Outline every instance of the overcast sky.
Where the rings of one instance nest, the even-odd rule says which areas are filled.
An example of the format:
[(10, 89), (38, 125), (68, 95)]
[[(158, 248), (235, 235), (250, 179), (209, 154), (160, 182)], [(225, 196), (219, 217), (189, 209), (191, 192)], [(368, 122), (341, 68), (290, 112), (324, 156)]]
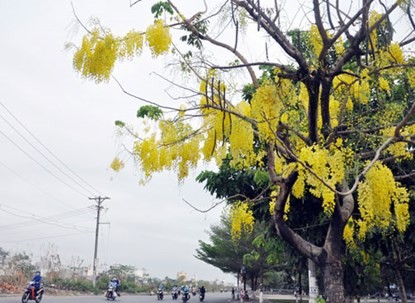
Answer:
[[(117, 264), (133, 265), (138, 269), (144, 268), (153, 277), (176, 277), (177, 272), (184, 271), (191, 278), (226, 281), (234, 281), (233, 277), (193, 257), (199, 240), (209, 241), (207, 232), (211, 225), (218, 224), (222, 206), (206, 214), (198, 213), (184, 203), (184, 199), (205, 210), (218, 201), (203, 191), (202, 185), (194, 182), (195, 172), (184, 185), (179, 185), (173, 172), (157, 175), (145, 186), (138, 185), (139, 173), (132, 162), (128, 162), (125, 169), (118, 174), (109, 170), (110, 163), (122, 148), (114, 127), (114, 120), (135, 121), (135, 113), (141, 104), (122, 93), (114, 81), (98, 85), (80, 78), (72, 68), (72, 53), (63, 49), (66, 42), (78, 42), (83, 32), (75, 20), (69, 0), (32, 1), (0, 1), (0, 36), (2, 40), (0, 51), (0, 145), (0, 247), (13, 252), (25, 251), (37, 258), (50, 252), (59, 253), (64, 263), (73, 265), (75, 259), (83, 259), (83, 265), (91, 265), (93, 257), (96, 212), (92, 207), (96, 201), (88, 199), (99, 195), (110, 197), (103, 203), (104, 209), (100, 229), (98, 255), (100, 264)], [(86, 22), (92, 17), (98, 17), (103, 25), (113, 29), (114, 33), (122, 35), (132, 28), (143, 29), (150, 22), (143, 17), (149, 15), (148, 6), (138, 5), (129, 9), (129, 0), (72, 0), (80, 19)], [(126, 63), (113, 73), (132, 91), (144, 97), (154, 98), (164, 88), (155, 83), (160, 80), (150, 73), (161, 69), (158, 65), (144, 56), (142, 59)]]

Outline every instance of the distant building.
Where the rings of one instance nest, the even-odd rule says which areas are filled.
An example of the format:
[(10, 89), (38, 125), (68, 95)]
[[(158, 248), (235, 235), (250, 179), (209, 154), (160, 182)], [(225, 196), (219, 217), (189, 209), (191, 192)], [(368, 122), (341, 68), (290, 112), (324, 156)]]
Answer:
[(177, 280), (180, 281), (186, 281), (187, 279), (187, 274), (185, 272), (181, 271), (182, 272), (178, 272), (177, 275)]

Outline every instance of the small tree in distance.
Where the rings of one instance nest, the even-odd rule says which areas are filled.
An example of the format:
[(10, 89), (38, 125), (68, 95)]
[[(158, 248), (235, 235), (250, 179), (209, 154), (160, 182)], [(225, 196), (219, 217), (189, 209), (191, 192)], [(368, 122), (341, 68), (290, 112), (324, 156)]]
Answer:
[[(254, 168), (267, 173), (269, 194), (247, 199), (241, 195), (232, 208), (232, 233), (237, 239), (243, 230), (253, 230), (252, 206), (256, 203), (269, 203), (278, 235), (302, 255), (314, 261), (323, 271), (325, 295), (330, 302), (344, 302), (343, 267), (344, 244), (352, 247), (374, 228), (404, 233), (409, 223), (409, 183), (399, 183), (413, 174), (412, 160), (414, 148), (415, 124), (415, 59), (409, 50), (415, 43), (413, 12), (413, 1), (400, 0), (386, 4), (381, 1), (366, 0), (351, 4), (346, 1), (310, 1), (308, 6), (298, 10), (288, 7), (280, 7), (278, 1), (229, 0), (215, 2), (216, 7), (205, 7), (191, 15), (184, 15), (177, 0), (155, 2), (152, 8), (155, 22), (142, 32), (131, 31), (120, 38), (101, 27), (89, 29), (74, 55), (74, 67), (82, 76), (99, 82), (109, 80), (116, 61), (137, 56), (147, 45), (155, 57), (170, 53), (177, 57), (182, 69), (192, 81), (176, 85), (186, 91), (177, 106), (161, 104), (152, 101), (137, 115), (152, 122), (157, 129), (143, 128), (138, 132), (119, 120), (117, 125), (131, 134), (134, 140), (131, 152), (143, 173), (144, 181), (148, 181), (152, 174), (166, 170), (176, 170), (181, 181), (202, 161), (215, 161), (219, 165), (229, 155), (232, 167), (240, 169)], [(290, 226), (290, 216), (299, 215), (307, 223), (307, 216), (289, 211), (298, 203), (315, 203), (319, 204), (321, 221), (326, 223), (324, 239), (319, 244), (307, 239)], [(393, 23), (400, 19), (401, 32), (409, 32), (399, 42), (393, 39)], [(116, 170), (123, 166), (122, 160), (116, 159), (111, 166)], [(255, 51), (258, 59), (248, 59), (248, 45), (250, 52)], [(173, 28), (180, 33), (177, 40), (170, 32)], [(297, 28), (291, 28), (287, 24), (296, 24)], [(143, 96), (133, 96), (145, 102)], [(132, 5), (141, 5), (139, 0)], [(210, 57), (207, 52), (217, 54)], [(198, 81), (198, 87), (191, 85)]]

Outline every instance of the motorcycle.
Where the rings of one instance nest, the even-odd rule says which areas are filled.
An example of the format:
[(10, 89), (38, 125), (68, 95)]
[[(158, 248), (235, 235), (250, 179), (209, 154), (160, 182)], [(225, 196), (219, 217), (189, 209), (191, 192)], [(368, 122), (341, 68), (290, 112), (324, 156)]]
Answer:
[(26, 303), (30, 300), (34, 300), (36, 303), (40, 303), (42, 299), (44, 292), (44, 290), (43, 283), (40, 284), (38, 289), (36, 291), (35, 283), (32, 281), (30, 281), (24, 292), (22, 298), (22, 303)]
[(163, 300), (164, 294), (162, 289), (159, 289), (157, 292), (157, 299), (159, 300)]
[(178, 296), (178, 292), (175, 290), (173, 291), (172, 292), (172, 298), (173, 300), (177, 300)]
[(110, 286), (109, 286), (106, 292), (105, 296), (107, 300), (111, 300), (114, 301), (116, 299), (117, 295), (117, 294), (114, 288)]
[(183, 303), (187, 302), (190, 298), (190, 293), (186, 291), (184, 291), (183, 294), (182, 299)]
[(201, 293), (200, 292), (199, 297), (200, 302), (203, 302), (204, 301), (205, 295), (204, 293)]

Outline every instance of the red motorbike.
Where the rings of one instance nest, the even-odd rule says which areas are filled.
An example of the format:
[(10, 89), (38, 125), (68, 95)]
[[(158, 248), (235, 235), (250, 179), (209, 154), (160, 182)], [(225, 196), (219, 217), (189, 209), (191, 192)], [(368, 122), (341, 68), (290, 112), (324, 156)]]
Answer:
[(36, 303), (40, 303), (42, 299), (44, 293), (44, 289), (43, 284), (40, 284), (38, 289), (35, 287), (35, 283), (32, 281), (31, 281), (26, 288), (24, 293), (22, 297), (22, 303), (26, 303), (30, 300), (32, 300), (36, 302)]

